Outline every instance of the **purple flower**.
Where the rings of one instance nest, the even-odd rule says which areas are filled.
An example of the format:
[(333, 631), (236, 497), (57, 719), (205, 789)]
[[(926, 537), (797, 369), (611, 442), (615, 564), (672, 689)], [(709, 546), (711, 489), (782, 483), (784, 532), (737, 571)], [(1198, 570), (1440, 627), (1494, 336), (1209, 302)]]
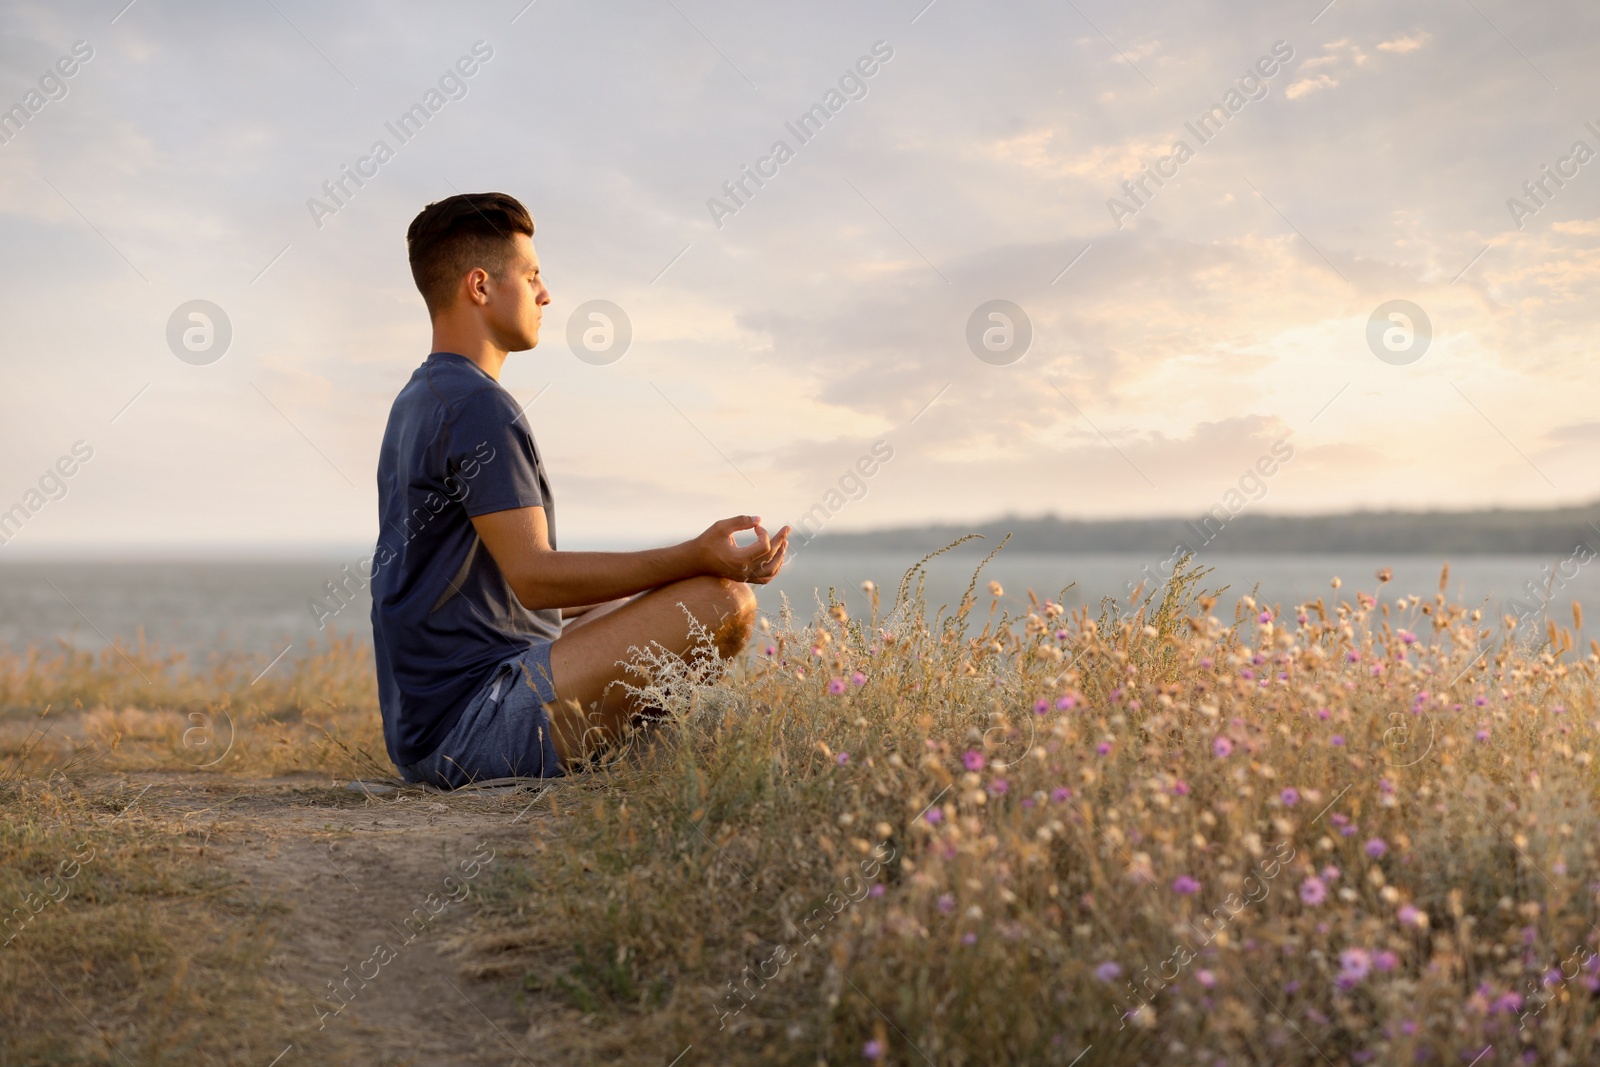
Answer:
[(1299, 802), (1300, 798), (1300, 794), (1298, 790), (1293, 787), (1287, 787), (1280, 792), (1280, 801), (1286, 806), (1293, 806)]
[(1057, 802), (1064, 802), (1070, 799), (1073, 794), (1072, 790), (1068, 787), (1061, 786), (1052, 790), (1051, 799)]
[(1049, 711), (1050, 705), (1049, 700), (1045, 698), (1041, 698), (1034, 704), (1034, 710), (1037, 715), (1045, 715)]
[(975, 750), (968, 749), (963, 756), (963, 763), (966, 769), (971, 772), (976, 772), (981, 770), (985, 764), (985, 759), (983, 755)]
[(1254, 679), (1255, 675), (1253, 671), (1249, 668), (1243, 668), (1240, 672), (1241, 677), (1247, 680)]
[(1190, 789), (1186, 781), (1179, 779), (1173, 785), (1171, 791), (1174, 795), (1180, 796), (1189, 795)]
[(846, 689), (846, 685), (843, 679), (839, 678), (833, 678), (828, 684), (828, 691), (830, 694), (837, 695), (844, 693)]
[(867, 678), (865, 674), (861, 671), (857, 671), (852, 674), (851, 679), (852, 683), (858, 687), (865, 685)]
[(872, 1060), (878, 1060), (883, 1058), (885, 1054), (885, 1049), (883, 1043), (875, 1039), (867, 1042), (863, 1048), (863, 1057)]
[(929, 824), (937, 824), (941, 822), (944, 816), (942, 810), (936, 807), (928, 809), (924, 817)]
[(1475, 736), (1477, 741), (1482, 742), (1487, 741), (1490, 736), (1490, 731), (1486, 729), (1480, 729)]
[(1199, 661), (1199, 665), (1204, 669), (1211, 669), (1214, 665), (1213, 660), (1209, 657), (1202, 657)]
[(1326, 898), (1326, 888), (1323, 882), (1315, 877), (1308, 877), (1302, 883), (1299, 889), (1299, 897), (1305, 904), (1313, 906), (1320, 905)]
[(1225, 736), (1219, 736), (1214, 739), (1212, 748), (1214, 755), (1218, 758), (1225, 758), (1231, 754), (1234, 746), (1231, 740)]
[(1398, 956), (1390, 950), (1381, 950), (1373, 955), (1373, 964), (1377, 970), (1384, 972), (1393, 971), (1398, 965)]
[(1474, 698), (1474, 705), (1480, 707), (1487, 705), (1487, 697), (1480, 695)]
[(1200, 883), (1189, 875), (1185, 874), (1177, 877), (1173, 882), (1171, 887), (1174, 892), (1185, 896), (1195, 894), (1201, 888)]
[(1098, 980), (1108, 983), (1119, 977), (1122, 973), (1122, 969), (1119, 964), (1113, 961), (1106, 961), (1096, 967), (1094, 973)]
[(1337, 867), (1330, 864), (1325, 866), (1320, 873), (1321, 879), (1325, 882), (1330, 882), (1337, 881), (1341, 875), (1341, 871)]
[(1366, 854), (1371, 858), (1376, 859), (1382, 857), (1388, 850), (1387, 842), (1380, 838), (1375, 837), (1366, 841), (1365, 848)]
[(1056, 708), (1059, 710), (1068, 710), (1076, 705), (1076, 698), (1070, 695), (1066, 695), (1058, 698), (1056, 702)]
[(1267, 610), (1263, 610), (1258, 617), (1258, 621), (1263, 624), (1270, 623), (1273, 618), (1271, 611)]
[(1398, 635), (1403, 644), (1409, 645), (1414, 644), (1417, 640), (1416, 634), (1406, 630), (1402, 629), (1398, 631)]
[(1345, 740), (1342, 735), (1336, 734), (1331, 737), (1329, 742), (1331, 746), (1340, 747), (1345, 744)]
[(1495, 999), (1490, 1007), (1491, 1013), (1507, 1013), (1514, 1012), (1521, 1008), (1523, 1001), (1521, 995), (1514, 992), (1507, 992)]
[(765, 650), (765, 654), (769, 657), (776, 655), (777, 649), (775, 645), (768, 645)]
[(1006, 779), (1000, 778), (993, 780), (988, 787), (989, 794), (997, 796), (1004, 795), (1009, 791), (1009, 785)]
[(1209, 989), (1215, 986), (1216, 982), (1215, 975), (1209, 970), (1205, 969), (1201, 969), (1196, 972), (1195, 978), (1202, 987)]
[(1420, 921), (1422, 913), (1412, 905), (1408, 903), (1402, 906), (1397, 913), (1397, 920), (1403, 925), (1420, 925)]
[(949, 893), (943, 893), (937, 899), (937, 906), (940, 912), (947, 914), (954, 910), (956, 903), (954, 896)]
[(874, 884), (869, 891), (869, 896), (875, 899), (883, 897), (886, 892), (885, 886), (881, 884)]
[(1366, 977), (1370, 970), (1372, 959), (1371, 954), (1364, 949), (1354, 947), (1343, 950), (1340, 955), (1340, 960), (1342, 975), (1347, 975), (1358, 981)]
[(976, 943), (977, 939), (976, 933), (970, 931), (963, 934), (960, 940), (962, 945), (966, 946), (970, 946)]
[(836, 762), (840, 767), (848, 764), (850, 757), (849, 752), (839, 752), (835, 757)]
[(1112, 749), (1112, 745), (1108, 742), (1103, 741), (1097, 745), (1096, 750), (1099, 755), (1104, 756), (1110, 753)]

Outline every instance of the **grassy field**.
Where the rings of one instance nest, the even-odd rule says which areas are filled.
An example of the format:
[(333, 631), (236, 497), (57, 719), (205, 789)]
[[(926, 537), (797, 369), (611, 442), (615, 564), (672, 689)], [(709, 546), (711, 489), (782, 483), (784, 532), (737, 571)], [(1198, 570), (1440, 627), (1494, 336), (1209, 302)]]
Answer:
[[(54, 895), (0, 950), (0, 1063), (271, 1063), (425, 1063), (1368, 1064), (1582, 1064), (1599, 1060), (1595, 675), (1600, 649), (1576, 650), (1560, 619), (1536, 633), (1368, 575), (1312, 604), (1280, 605), (1206, 592), (1203, 572), (1184, 579), (1091, 614), (979, 584), (955, 611), (925, 612), (914, 573), (898, 591), (869, 590), (874, 612), (766, 620), (750, 658), (725, 674), (713, 663), (641, 659), (640, 686), (676, 720), (595, 769), (532, 795), (498, 800), (351, 795), (340, 783), (386, 775), (368, 658), (342, 643), (251, 685), (262, 664), (196, 666), (143, 649), (20, 657), (0, 665), (1, 911)], [(420, 1052), (427, 1020), (381, 1007), (402, 982), (362, 990), (382, 1028), (329, 1038), (309, 1026), (304, 929), (362, 925), (373, 905), (378, 842), (387, 842), (385, 884), (437, 882), (439, 865), (407, 873), (405, 855), (447, 850), (451, 863), (492, 827), (497, 861), (446, 916), (417, 982), (437, 971), (482, 1018), (457, 1002), (465, 1049)], [(239, 843), (276, 816), (266, 795), (289, 780), (301, 782), (293, 828), (352, 883), (270, 895)], [(243, 798), (203, 842), (173, 797), (198, 787)], [(357, 832), (370, 817), (389, 837)]]

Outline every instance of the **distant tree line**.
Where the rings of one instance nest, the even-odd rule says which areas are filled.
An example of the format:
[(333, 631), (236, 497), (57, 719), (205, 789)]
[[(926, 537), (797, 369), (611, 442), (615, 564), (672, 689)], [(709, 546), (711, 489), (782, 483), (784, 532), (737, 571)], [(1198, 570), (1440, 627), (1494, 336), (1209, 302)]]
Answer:
[(1600, 503), (1553, 509), (1406, 512), (1378, 511), (1304, 516), (1244, 514), (1233, 518), (1207, 542), (1197, 535), (1196, 520), (1177, 518), (1070, 521), (1051, 515), (1033, 518), (1013, 517), (965, 525), (945, 524), (852, 533), (828, 532), (809, 544), (812, 552), (928, 552), (969, 533), (980, 533), (993, 540), (1012, 533), (1008, 552), (1170, 552), (1176, 544), (1205, 545), (1204, 553), (1403, 553), (1436, 554), (1569, 553), (1582, 542), (1600, 547)]

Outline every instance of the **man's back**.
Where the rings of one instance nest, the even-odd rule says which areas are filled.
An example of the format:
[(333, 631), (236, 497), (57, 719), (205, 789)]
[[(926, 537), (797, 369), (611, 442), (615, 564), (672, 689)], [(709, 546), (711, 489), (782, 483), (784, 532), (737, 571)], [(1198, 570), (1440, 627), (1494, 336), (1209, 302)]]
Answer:
[(560, 609), (528, 610), (520, 604), (473, 528), (472, 516), (524, 507), (543, 507), (554, 547), (554, 504), (536, 444), (514, 399), (494, 380), (463, 356), (443, 352), (431, 355), (401, 391), (392, 407), (379, 459), (378, 483), (381, 530), (374, 561), (372, 618), (380, 700), (389, 755), (401, 767), (430, 754), (454, 724), (468, 700), (502, 662), (524, 651), (532, 639), (554, 640), (561, 632)]

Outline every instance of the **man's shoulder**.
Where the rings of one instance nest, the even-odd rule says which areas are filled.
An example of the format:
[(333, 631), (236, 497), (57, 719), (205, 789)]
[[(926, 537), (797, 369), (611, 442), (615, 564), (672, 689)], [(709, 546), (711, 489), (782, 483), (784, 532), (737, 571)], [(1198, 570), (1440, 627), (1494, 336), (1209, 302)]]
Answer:
[(505, 389), (470, 364), (449, 360), (431, 360), (419, 367), (397, 398), (396, 406), (437, 409), (445, 421), (454, 421), (465, 414), (476, 416), (505, 414), (512, 418), (518, 410), (514, 400)]

